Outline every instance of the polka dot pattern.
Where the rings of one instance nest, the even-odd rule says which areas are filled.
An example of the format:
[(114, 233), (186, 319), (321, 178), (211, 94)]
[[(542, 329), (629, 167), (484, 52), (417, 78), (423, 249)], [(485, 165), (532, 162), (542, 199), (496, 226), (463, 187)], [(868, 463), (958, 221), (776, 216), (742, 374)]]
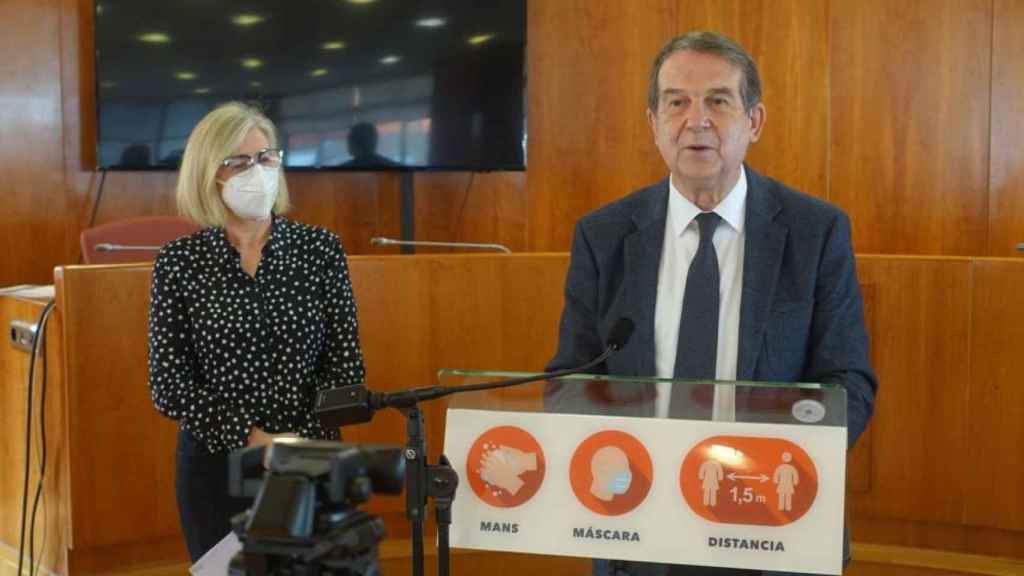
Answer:
[(245, 446), (252, 426), (272, 433), (293, 432), (304, 438), (337, 439), (337, 430), (324, 430), (312, 412), (318, 390), (366, 381), (358, 334), (356, 310), (345, 253), (338, 237), (327, 230), (275, 217), (258, 269), (252, 278), (242, 270), (239, 252), (228, 242), (223, 228), (208, 228), (165, 245), (154, 263), (149, 324), (149, 386), (154, 405), (161, 414), (176, 420), (213, 452), (227, 452)]

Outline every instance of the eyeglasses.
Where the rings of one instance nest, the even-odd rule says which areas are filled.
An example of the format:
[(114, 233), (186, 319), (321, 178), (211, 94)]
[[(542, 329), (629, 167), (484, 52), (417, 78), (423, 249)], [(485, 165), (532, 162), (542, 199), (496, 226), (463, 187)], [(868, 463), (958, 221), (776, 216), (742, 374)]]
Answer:
[(222, 161), (221, 165), (233, 171), (238, 171), (247, 169), (257, 163), (266, 168), (277, 168), (281, 166), (284, 154), (283, 150), (279, 149), (261, 149), (252, 155), (240, 154), (227, 157)]

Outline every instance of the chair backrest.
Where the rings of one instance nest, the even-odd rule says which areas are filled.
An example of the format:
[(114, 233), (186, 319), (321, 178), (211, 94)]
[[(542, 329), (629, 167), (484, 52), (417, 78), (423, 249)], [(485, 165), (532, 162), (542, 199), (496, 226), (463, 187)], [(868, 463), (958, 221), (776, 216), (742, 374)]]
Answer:
[(113, 222), (83, 230), (80, 236), (84, 264), (101, 264), (154, 261), (160, 247), (169, 241), (192, 233), (199, 230), (200, 226), (186, 219), (174, 216), (161, 216), (131, 219)]

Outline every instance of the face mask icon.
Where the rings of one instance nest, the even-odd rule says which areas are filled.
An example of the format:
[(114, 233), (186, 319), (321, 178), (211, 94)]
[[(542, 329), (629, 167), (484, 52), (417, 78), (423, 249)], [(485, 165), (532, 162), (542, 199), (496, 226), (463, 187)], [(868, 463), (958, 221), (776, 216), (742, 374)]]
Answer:
[(627, 455), (621, 448), (614, 446), (605, 446), (595, 451), (591, 461), (591, 471), (593, 478), (591, 489), (591, 494), (602, 501), (610, 501), (617, 495), (621, 495), (627, 492), (632, 482), (632, 473)]
[(615, 495), (621, 495), (627, 493), (632, 481), (632, 474), (629, 470), (614, 475), (609, 482), (608, 491)]

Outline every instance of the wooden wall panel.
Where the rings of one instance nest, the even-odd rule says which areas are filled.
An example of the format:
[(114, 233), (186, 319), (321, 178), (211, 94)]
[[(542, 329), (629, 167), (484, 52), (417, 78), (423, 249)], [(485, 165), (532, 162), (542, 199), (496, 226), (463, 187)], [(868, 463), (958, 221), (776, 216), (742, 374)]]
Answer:
[(699, 29), (720, 32), (739, 42), (754, 58), (761, 75), (763, 98), (767, 111), (767, 121), (761, 140), (748, 150), (748, 160), (755, 169), (809, 194), (827, 198), (828, 146), (828, 3), (820, 0), (705, 0), (700, 2), (689, 2), (678, 11), (678, 33)]
[(850, 212), (857, 249), (863, 253), (978, 255), (986, 253), (990, 75), (992, 0), (911, 0), (896, 3), (885, 0), (865, 0), (858, 2), (831, 2), (831, 97), (830, 198)]
[(3, 24), (3, 32), (0, 36), (0, 52), (6, 56), (0, 60), (0, 168), (2, 176), (3, 205), (0, 209), (0, 286), (28, 282), (47, 282), (52, 273), (52, 265), (72, 248), (75, 211), (64, 193), (62, 163), (63, 156), (60, 66), (60, 14), (57, 0), (6, 0), (0, 3), (0, 20)]
[(876, 370), (880, 377), (875, 416), (871, 424), (871, 482), (869, 491), (850, 495), (853, 515), (952, 524), (960, 523), (967, 503), (963, 479), (968, 469), (967, 406), (970, 368), (965, 360), (969, 353), (970, 309), (947, 304), (970, 301), (970, 268), (966, 260), (891, 259), (863, 257), (858, 260), (859, 277), (862, 283), (873, 285), (873, 316), (879, 321), (871, 343)]
[(528, 3), (529, 129), (528, 147), (529, 227), (529, 250), (556, 251), (569, 249), (574, 222), (585, 213), (668, 174), (654, 144), (645, 116), (647, 81), (651, 62), (658, 49), (675, 33), (679, 3), (668, 0), (621, 2), (582, 0), (532, 0)]
[[(970, 301), (972, 313), (971, 366), (970, 393), (968, 401), (970, 424), (965, 433), (971, 455), (962, 462), (965, 492), (971, 499), (964, 515), (966, 524), (1011, 530), (1024, 531), (1024, 463), (1021, 457), (1021, 444), (1024, 439), (1024, 388), (1020, 385), (1024, 372), (1024, 322), (1006, 320), (1019, 318), (1020, 310), (1024, 310), (1024, 292), (1019, 288), (1024, 282), (1024, 271), (1018, 263), (997, 260), (974, 262), (973, 294)], [(986, 438), (985, 446), (979, 445), (973, 439)], [(981, 494), (998, 495), (992, 498), (975, 498)]]
[(988, 256), (1011, 256), (1020, 254), (1015, 247), (1024, 241), (1024, 27), (1024, 0), (994, 0), (994, 8), (992, 50), (992, 80), (991, 167), (989, 177), (990, 202)]
[[(63, 348), (59, 316), (56, 312), (49, 317), (45, 352), (48, 366), (45, 382), (46, 471), (43, 487), (43, 495), (36, 520), (35, 541), (35, 559), (52, 570), (61, 570), (65, 560), (67, 513), (59, 497), (68, 470), (62, 464), (67, 455), (67, 442), (61, 433), (63, 426), (61, 416), (65, 408), (62, 375), (60, 370)], [(0, 550), (7, 548), (16, 551), (19, 543), (24, 471), (26, 462), (25, 441), (27, 382), (31, 355), (4, 342), (0, 346), (0, 403), (3, 416), (0, 420), (0, 492)], [(43, 364), (41, 360), (36, 363), (33, 388), (32, 444), (29, 461), (29, 514), (38, 483), (41, 442), (39, 434), (43, 381)], [(36, 325), (46, 302), (0, 295), (0, 326), (6, 331), (13, 319)], [(10, 573), (16, 573), (16, 560)], [(26, 538), (26, 566), (28, 545)]]
[[(462, 173), (426, 173), (415, 174), (415, 239), (429, 241), (496, 243), (504, 245), (514, 252), (523, 252), (527, 246), (526, 187), (526, 174), (519, 172)], [(416, 253), (467, 252), (463, 250), (416, 247)]]

